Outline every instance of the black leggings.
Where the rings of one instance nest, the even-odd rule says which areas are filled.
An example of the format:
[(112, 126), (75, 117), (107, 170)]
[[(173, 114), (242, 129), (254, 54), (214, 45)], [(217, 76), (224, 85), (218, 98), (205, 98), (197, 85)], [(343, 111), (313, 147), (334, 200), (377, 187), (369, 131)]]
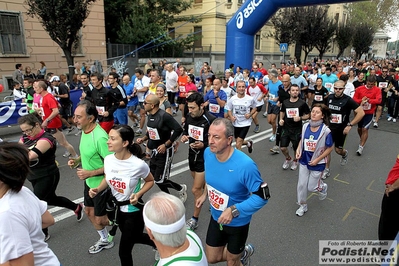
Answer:
[(148, 234), (143, 232), (144, 228), (144, 223), (142, 214), (142, 210), (131, 213), (126, 213), (119, 211), (118, 214), (118, 219), (120, 231), (122, 232), (120, 241), (119, 250), (119, 255), (121, 263), (121, 266), (132, 266), (133, 264), (132, 252), (133, 246), (137, 243), (143, 244), (151, 246), (155, 248), (154, 242), (149, 238)]
[(57, 196), (55, 192), (60, 179), (60, 173), (58, 169), (56, 171), (38, 179), (30, 180), (32, 184), (34, 194), (41, 200), (46, 201), (50, 205), (64, 207), (73, 211), (77, 209), (78, 205), (67, 198), (61, 196)]
[(168, 96), (168, 100), (170, 103), (172, 107), (173, 110), (175, 106), (175, 98), (176, 92), (171, 92), (169, 91), (167, 92)]
[(380, 240), (394, 240), (397, 235), (399, 231), (399, 218), (398, 211), (397, 207), (399, 203), (399, 190), (395, 190), (390, 193), (388, 198), (384, 193), (382, 201), (381, 209), (381, 213), (379, 222), (378, 233)]

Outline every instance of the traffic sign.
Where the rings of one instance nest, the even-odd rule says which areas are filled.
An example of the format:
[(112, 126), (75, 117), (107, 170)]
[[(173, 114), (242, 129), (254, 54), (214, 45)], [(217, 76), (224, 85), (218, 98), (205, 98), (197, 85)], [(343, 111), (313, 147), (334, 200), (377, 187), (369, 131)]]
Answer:
[(287, 52), (288, 48), (288, 44), (286, 43), (280, 43), (280, 51), (283, 53)]

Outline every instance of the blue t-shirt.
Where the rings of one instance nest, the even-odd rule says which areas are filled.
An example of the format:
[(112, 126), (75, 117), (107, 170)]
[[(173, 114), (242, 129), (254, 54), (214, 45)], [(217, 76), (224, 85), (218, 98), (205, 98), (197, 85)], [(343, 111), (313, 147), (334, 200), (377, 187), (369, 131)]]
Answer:
[[(211, 152), (209, 146), (205, 151), (204, 155), (205, 165), (205, 176), (208, 192), (208, 197), (212, 206), (211, 211), (212, 218), (217, 221), (223, 211), (217, 209), (224, 204), (226, 208), (235, 205), (239, 211), (240, 215), (232, 220), (228, 226), (242, 226), (247, 224), (251, 221), (252, 214), (264, 206), (268, 201), (263, 199), (256, 195), (251, 196), (250, 192), (257, 192), (263, 181), (259, 171), (255, 162), (248, 156), (239, 150), (235, 150), (229, 159), (224, 162), (219, 162), (215, 154)], [(228, 196), (227, 202), (223, 199), (227, 198), (224, 194)]]
[[(129, 96), (133, 94), (134, 86), (132, 82), (131, 82), (127, 85), (123, 84), (123, 89), (124, 87), (127, 96)], [(127, 106), (134, 106), (138, 105), (138, 97), (136, 96), (131, 98), (130, 98), (129, 102), (128, 100)]]
[[(209, 106), (208, 104), (209, 109), (209, 113), (210, 113), (216, 117), (219, 117), (223, 118), (224, 116), (224, 107), (221, 107), (218, 103), (214, 95), (214, 94), (213, 90), (211, 90), (204, 96), (204, 100), (205, 102), (209, 100)], [(227, 102), (227, 94), (222, 90), (221, 89), (218, 93), (219, 99), (224, 101)], [(219, 112), (216, 111), (220, 110), (219, 111)]]
[(251, 72), (249, 76), (249, 77), (253, 77), (256, 79), (256, 83), (257, 82), (262, 79), (262, 74), (259, 70), (258, 72)]
[(334, 83), (339, 80), (337, 76), (336, 75), (331, 73), (329, 76), (327, 74), (323, 74), (321, 77), (323, 81), (322, 85), (328, 89), (330, 93), (331, 92), (334, 93), (334, 92), (333, 88), (329, 87), (331, 86), (326, 86), (326, 83), (331, 83), (332, 85), (332, 87)]
[[(317, 132), (313, 132), (310, 130), (310, 126), (307, 126), (305, 132), (305, 133), (302, 139), (303, 139), (302, 147), (303, 147), (301, 158), (300, 157), (299, 161), (302, 165), (306, 165), (309, 170), (314, 171), (324, 171), (325, 167), (325, 163), (318, 164), (315, 166), (311, 166), (307, 163), (312, 160), (312, 157), (314, 153), (315, 152), (307, 151), (305, 149), (306, 142), (311, 141), (317, 141), (320, 135), (323, 126), (320, 126)], [(327, 135), (325, 145), (326, 147), (330, 147), (333, 145), (333, 141), (332, 137), (331, 132)]]
[(269, 100), (268, 100), (271, 104), (275, 105), (278, 103), (270, 100), (270, 98), (274, 98), (278, 97), (278, 94), (279, 86), (283, 84), (282, 83), (279, 79), (276, 83), (274, 83), (270, 80), (268, 84), (269, 96)]

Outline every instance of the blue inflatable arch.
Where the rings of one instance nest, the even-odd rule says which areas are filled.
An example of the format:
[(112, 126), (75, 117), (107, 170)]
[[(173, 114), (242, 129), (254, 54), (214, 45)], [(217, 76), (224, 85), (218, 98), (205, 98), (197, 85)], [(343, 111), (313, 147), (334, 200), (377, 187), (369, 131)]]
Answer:
[(254, 58), (254, 36), (264, 25), (268, 20), (279, 8), (303, 6), (327, 4), (333, 4), (358, 1), (359, 0), (246, 0), (237, 12), (226, 25), (225, 68), (227, 69), (232, 62), (235, 66), (239, 66), (250, 69)]

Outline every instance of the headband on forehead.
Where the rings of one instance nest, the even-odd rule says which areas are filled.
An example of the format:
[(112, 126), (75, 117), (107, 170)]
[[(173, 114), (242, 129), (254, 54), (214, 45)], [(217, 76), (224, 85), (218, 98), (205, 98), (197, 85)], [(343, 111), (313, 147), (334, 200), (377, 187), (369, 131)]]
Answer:
[(143, 216), (146, 227), (148, 227), (151, 231), (162, 234), (169, 234), (177, 232), (185, 226), (185, 215), (182, 216), (179, 220), (172, 224), (167, 225), (163, 225), (157, 224), (153, 222), (147, 217), (146, 213), (147, 203), (144, 207), (143, 212)]

